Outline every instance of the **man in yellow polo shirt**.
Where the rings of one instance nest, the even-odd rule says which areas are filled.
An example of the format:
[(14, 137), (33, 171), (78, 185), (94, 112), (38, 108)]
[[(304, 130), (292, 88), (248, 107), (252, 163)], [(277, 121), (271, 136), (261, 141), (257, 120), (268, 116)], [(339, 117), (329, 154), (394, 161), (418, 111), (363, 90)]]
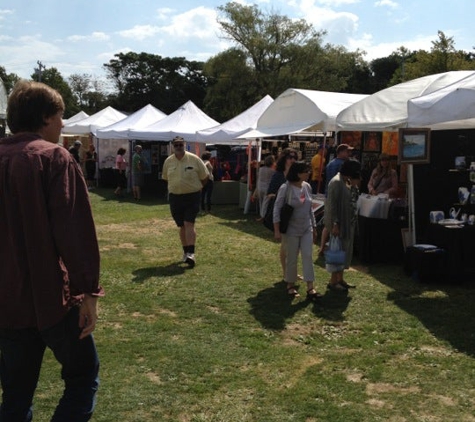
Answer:
[(195, 245), (196, 239), (195, 220), (200, 210), (201, 192), (202, 187), (208, 182), (209, 178), (208, 171), (202, 160), (196, 155), (185, 150), (185, 142), (182, 137), (176, 136), (172, 142), (174, 153), (165, 160), (162, 171), (162, 178), (168, 182), (169, 199), (171, 214), (179, 229), (180, 240), (183, 248), (183, 262), (186, 262), (190, 267), (194, 267), (195, 263)]

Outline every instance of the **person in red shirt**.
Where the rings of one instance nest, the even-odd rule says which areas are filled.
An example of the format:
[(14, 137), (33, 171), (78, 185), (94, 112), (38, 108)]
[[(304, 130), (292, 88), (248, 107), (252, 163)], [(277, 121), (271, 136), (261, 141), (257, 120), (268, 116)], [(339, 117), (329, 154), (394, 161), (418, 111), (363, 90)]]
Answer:
[(66, 388), (50, 421), (88, 421), (92, 416), (98, 384), (99, 362), (92, 333), (97, 321), (97, 299), (104, 294), (99, 282), (99, 249), (86, 185), (81, 169), (68, 150), (58, 145), (63, 122), (64, 103), (60, 93), (39, 82), (18, 81), (9, 97), (7, 109), (7, 122), (13, 136), (0, 140), (0, 230), (2, 237), (0, 248), (0, 378), (3, 393), (0, 414), (0, 421), (32, 421), (32, 404), (45, 349), (50, 347), (61, 366), (61, 375)]

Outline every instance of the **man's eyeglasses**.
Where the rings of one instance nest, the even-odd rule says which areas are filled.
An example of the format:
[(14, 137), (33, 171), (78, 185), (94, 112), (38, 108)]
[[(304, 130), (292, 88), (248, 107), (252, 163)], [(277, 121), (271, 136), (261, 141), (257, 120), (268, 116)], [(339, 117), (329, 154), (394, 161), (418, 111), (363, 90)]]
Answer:
[(290, 155), (286, 158), (291, 159), (297, 159), (297, 156), (293, 155)]
[(185, 145), (182, 143), (178, 143), (180, 144), (176, 143), (172, 145), (175, 147), (173, 148), (177, 148), (182, 147)]

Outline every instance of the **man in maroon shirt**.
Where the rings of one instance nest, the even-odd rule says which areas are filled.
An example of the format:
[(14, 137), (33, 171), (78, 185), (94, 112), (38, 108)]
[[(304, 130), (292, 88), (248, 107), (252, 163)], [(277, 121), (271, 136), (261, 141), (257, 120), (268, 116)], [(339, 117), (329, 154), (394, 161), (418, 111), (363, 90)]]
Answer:
[(0, 379), (3, 392), (0, 410), (0, 421), (31, 421), (33, 396), (37, 384), (45, 348), (50, 347), (61, 366), (61, 375), (66, 386), (51, 422), (88, 421), (92, 415), (98, 383), (99, 362), (92, 333), (97, 320), (97, 297), (104, 295), (99, 283), (99, 249), (86, 185), (78, 164), (66, 149), (57, 145), (61, 131), (64, 103), (58, 92), (41, 83), (20, 81), (15, 86), (8, 100), (7, 123), (14, 136), (0, 140), (0, 232), (3, 238), (0, 247)]

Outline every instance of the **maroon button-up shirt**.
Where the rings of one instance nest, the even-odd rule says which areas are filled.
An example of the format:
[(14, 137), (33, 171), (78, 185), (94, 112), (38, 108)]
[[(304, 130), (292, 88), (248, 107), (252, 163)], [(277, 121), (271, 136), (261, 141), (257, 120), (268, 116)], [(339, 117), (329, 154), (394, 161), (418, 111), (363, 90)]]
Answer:
[(99, 283), (99, 249), (86, 185), (81, 170), (71, 155), (65, 148), (43, 140), (36, 134), (24, 133), (0, 140), (0, 328), (17, 329), (31, 327), (42, 329), (52, 326), (61, 320), (77, 297), (84, 293), (104, 295)]

